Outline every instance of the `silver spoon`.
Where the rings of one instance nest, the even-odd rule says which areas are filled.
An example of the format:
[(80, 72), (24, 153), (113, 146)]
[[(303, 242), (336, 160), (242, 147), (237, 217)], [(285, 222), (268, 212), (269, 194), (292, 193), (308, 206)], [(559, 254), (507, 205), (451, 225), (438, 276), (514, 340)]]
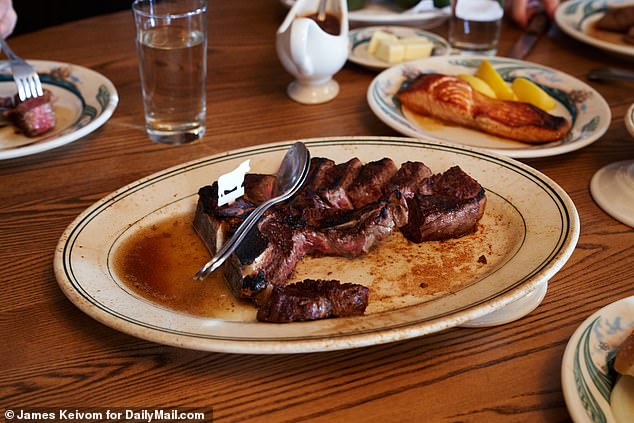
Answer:
[(607, 68), (599, 68), (591, 70), (587, 75), (588, 79), (596, 81), (601, 80), (615, 80), (634, 81), (634, 72), (628, 70), (615, 68), (605, 67)]
[(308, 174), (310, 159), (310, 155), (305, 145), (300, 142), (296, 142), (289, 150), (284, 157), (276, 176), (276, 182), (274, 190), (275, 196), (258, 206), (245, 220), (238, 228), (230, 239), (223, 246), (212, 259), (199, 269), (197, 273), (194, 275), (194, 279), (203, 280), (221, 266), (224, 262), (235, 250), (244, 239), (248, 233), (269, 208), (278, 203), (289, 199), (301, 186), (305, 180)]

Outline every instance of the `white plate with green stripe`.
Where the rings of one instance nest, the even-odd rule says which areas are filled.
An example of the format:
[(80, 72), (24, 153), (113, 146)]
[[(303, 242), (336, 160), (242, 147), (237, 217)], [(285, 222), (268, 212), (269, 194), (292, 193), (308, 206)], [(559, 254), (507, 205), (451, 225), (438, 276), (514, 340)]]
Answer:
[[(530, 312), (541, 300), (546, 284), (561, 268), (572, 254), (579, 236), (579, 219), (575, 206), (564, 190), (546, 176), (528, 166), (508, 158), (483, 151), (421, 139), (381, 137), (343, 137), (303, 140), (314, 157), (327, 157), (340, 164), (356, 156), (364, 163), (390, 156), (397, 164), (415, 160), (425, 162), (436, 174), (457, 165), (481, 183), (487, 193), (487, 207), (475, 233), (458, 239), (412, 244), (397, 232), (363, 257), (352, 260), (339, 257), (304, 258), (299, 264), (293, 279), (331, 279), (362, 284), (370, 288), (370, 300), (364, 316), (284, 324), (265, 323), (255, 320), (255, 306), (237, 302), (225, 308), (205, 307), (204, 315), (177, 311), (136, 293), (119, 275), (116, 269), (116, 256), (126, 241), (148, 228), (157, 227), (166, 219), (193, 216), (200, 187), (209, 184), (247, 159), (251, 159), (251, 173), (273, 173), (293, 141), (255, 146), (200, 159), (159, 172), (119, 189), (96, 203), (84, 212), (66, 229), (57, 246), (54, 262), (55, 273), (62, 291), (80, 309), (100, 322), (134, 336), (160, 343), (201, 350), (241, 353), (298, 353), (353, 348), (407, 339), (465, 324), (502, 310), (514, 320)], [(523, 300), (539, 293), (537, 304), (524, 309)], [(220, 273), (218, 280), (204, 282), (224, 284)], [(514, 307), (523, 307), (518, 314)], [(181, 262), (174, 268), (183, 269)]]
[(573, 334), (568, 343), (563, 357), (561, 378), (565, 401), (572, 419), (577, 423), (626, 423), (615, 419), (610, 402), (610, 395), (615, 383), (617, 375), (613, 367), (613, 362), (620, 345), (634, 329), (634, 295), (609, 304), (586, 319)]
[[(56, 125), (52, 130), (40, 136), (30, 138), (16, 131), (16, 128), (9, 124), (0, 127), (0, 160), (9, 159), (26, 156), (57, 148), (78, 140), (99, 128), (110, 118), (118, 103), (118, 94), (112, 82), (99, 73), (81, 66), (60, 62), (28, 60), (37, 72), (44, 88), (50, 90), (54, 96), (53, 110), (56, 116)], [(0, 96), (7, 97), (15, 95), (17, 91), (8, 61), (0, 61)]]
[[(486, 149), (493, 152), (516, 158), (530, 158), (550, 156), (570, 152), (584, 147), (598, 140), (608, 128), (611, 120), (611, 111), (605, 99), (593, 88), (572, 76), (551, 68), (524, 61), (500, 57), (476, 56), (439, 56), (405, 63), (391, 67), (377, 75), (368, 88), (367, 100), (372, 110), (379, 119), (396, 130), (408, 136), (419, 137)], [(474, 74), (483, 59), (488, 60), (508, 84), (518, 77), (524, 77), (539, 85), (557, 101), (557, 107), (549, 113), (567, 118), (572, 124), (570, 132), (562, 139), (540, 145), (524, 143), (499, 137), (469, 128), (444, 123), (434, 119), (417, 115), (403, 108), (395, 96), (399, 89), (421, 73), (438, 73), (450, 75)]]
[(634, 45), (626, 43), (623, 39), (625, 34), (598, 30), (594, 28), (595, 23), (602, 18), (609, 8), (616, 8), (621, 7), (634, 6), (634, 0), (572, 0), (562, 3), (558, 8), (555, 15), (555, 21), (562, 30), (572, 37), (580, 41), (607, 51), (624, 55), (634, 58)]

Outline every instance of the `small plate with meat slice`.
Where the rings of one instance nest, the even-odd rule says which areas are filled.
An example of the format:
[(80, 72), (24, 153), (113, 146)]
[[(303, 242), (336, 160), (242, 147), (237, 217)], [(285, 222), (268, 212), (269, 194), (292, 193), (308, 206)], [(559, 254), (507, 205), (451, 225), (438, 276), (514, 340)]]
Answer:
[[(607, 129), (611, 119), (610, 107), (601, 95), (588, 85), (571, 76), (554, 69), (518, 60), (499, 57), (475, 56), (443, 56), (429, 58), (394, 66), (382, 72), (373, 80), (368, 89), (367, 100), (374, 113), (385, 123), (403, 134), (476, 147), (516, 158), (529, 158), (551, 156), (576, 150), (595, 142)], [(507, 84), (519, 77), (527, 79), (540, 87), (555, 100), (555, 108), (546, 112), (526, 103), (493, 99), (470, 88), (469, 84), (456, 76), (463, 74), (473, 75), (484, 60), (488, 60)], [(417, 90), (421, 103), (438, 114), (433, 116), (415, 112), (402, 104), (402, 93)], [(441, 83), (426, 83), (423, 79), (435, 79)]]
[(573, 38), (585, 43), (613, 53), (634, 57), (634, 0), (572, 0), (561, 4), (556, 11), (555, 20), (560, 28)]
[[(327, 158), (335, 171), (356, 167), (359, 171), (345, 191), (355, 205), (366, 196), (355, 188), (367, 169), (392, 160), (396, 173), (388, 181), (396, 183), (398, 172), (416, 161), (427, 165), (433, 186), (439, 189), (437, 175), (458, 175), (464, 183), (446, 189), (474, 192), (467, 202), (434, 202), (451, 213), (458, 210), (484, 210), (468, 233), (456, 238), (418, 242), (416, 227), (390, 226), (391, 206), (400, 207), (395, 192), (372, 202), (347, 214), (324, 216), (345, 219), (343, 224), (326, 224), (318, 235), (305, 225), (314, 215), (290, 216), (280, 236), (292, 235), (292, 239), (270, 249), (270, 233), (260, 223), (258, 230), (268, 237), (260, 249), (263, 238), (244, 244), (221, 269), (202, 282), (192, 280), (197, 269), (209, 259), (209, 253), (193, 229), (208, 186), (247, 159), (264, 188), (292, 142), (261, 145), (207, 157), (156, 173), (122, 188), (100, 200), (76, 218), (59, 240), (54, 259), (55, 275), (63, 292), (76, 306), (96, 320), (131, 335), (160, 343), (195, 349), (239, 353), (295, 353), (352, 348), (412, 338), (471, 323), (501, 311), (515, 320), (532, 311), (542, 299), (545, 287), (571, 256), (579, 237), (579, 218), (574, 204), (564, 190), (542, 173), (507, 157), (475, 149), (420, 139), (383, 137), (346, 137), (303, 140), (314, 159)], [(297, 286), (291, 283), (310, 280), (336, 281), (354, 286), (353, 295), (369, 292), (366, 310), (343, 317), (285, 323), (262, 322), (255, 304), (236, 297), (274, 284), (268, 276), (289, 258), (259, 254), (254, 260), (246, 260), (249, 250), (294, 252), (308, 239), (326, 241), (347, 248), (364, 248), (367, 232), (362, 232), (361, 243), (353, 243), (358, 230), (375, 229), (374, 235), (393, 231), (356, 257), (305, 255), (276, 287)], [(268, 188), (253, 191), (245, 179), (245, 201), (222, 211), (230, 224), (249, 201), (257, 203), (267, 197)], [(338, 202), (347, 197), (329, 181), (318, 196)], [(407, 226), (414, 221), (409, 195), (403, 193), (409, 208)], [(337, 283), (306, 284), (320, 290)], [(354, 235), (337, 239), (320, 236), (326, 234)], [(538, 298), (528, 309), (523, 303), (526, 298)], [(289, 298), (297, 293), (288, 290), (276, 299)], [(313, 310), (320, 311), (325, 302), (319, 302)], [(459, 221), (453, 218), (445, 221), (451, 226)], [(275, 220), (266, 219), (270, 229)], [(238, 280), (231, 274), (239, 270)], [(278, 210), (293, 209), (288, 205)]]
[(3, 117), (0, 128), (0, 160), (9, 159), (31, 155), (62, 146), (75, 141), (97, 129), (109, 119), (118, 104), (118, 94), (112, 82), (97, 72), (77, 65), (50, 61), (28, 60), (38, 73), (44, 89), (52, 98), (52, 118), (54, 125), (46, 132), (27, 135), (30, 125), (38, 125), (34, 121), (43, 117), (27, 118), (22, 130), (7, 118), (8, 115), (17, 115), (16, 110), (21, 114), (29, 111), (13, 107), (14, 99), (17, 90), (7, 61), (0, 62), (0, 96), (3, 100), (2, 109)]

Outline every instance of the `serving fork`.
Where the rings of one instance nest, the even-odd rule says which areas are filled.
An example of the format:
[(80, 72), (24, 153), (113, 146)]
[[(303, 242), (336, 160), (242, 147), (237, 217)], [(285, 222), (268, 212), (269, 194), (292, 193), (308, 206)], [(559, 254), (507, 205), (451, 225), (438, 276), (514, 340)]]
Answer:
[(23, 101), (33, 97), (38, 97), (43, 95), (43, 89), (38, 75), (32, 66), (13, 52), (6, 41), (0, 37), (0, 46), (8, 58), (13, 73), (13, 77), (18, 89), (18, 96), (21, 101)]

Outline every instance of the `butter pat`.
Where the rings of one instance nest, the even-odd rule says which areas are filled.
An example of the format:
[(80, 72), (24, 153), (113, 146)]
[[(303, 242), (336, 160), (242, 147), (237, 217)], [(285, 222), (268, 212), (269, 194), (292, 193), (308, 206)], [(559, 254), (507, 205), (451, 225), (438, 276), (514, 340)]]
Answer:
[(374, 56), (378, 59), (391, 64), (414, 60), (431, 56), (433, 51), (433, 43), (429, 40), (425, 38), (417, 36), (406, 37), (400, 38), (393, 34), (382, 31), (376, 31), (373, 34), (368, 47), (368, 53)]
[(379, 59), (389, 63), (398, 63), (404, 61), (405, 51), (405, 47), (398, 40), (386, 39), (381, 39), (378, 43), (378, 45), (374, 54)]
[(410, 37), (401, 39), (400, 42), (405, 48), (403, 61), (408, 61), (417, 59), (424, 58), (431, 56), (433, 48), (433, 44), (428, 40), (424, 38), (420, 37)]
[(397, 37), (395, 35), (379, 30), (380, 31), (375, 31), (372, 35), (368, 48), (368, 52), (371, 54), (375, 54), (378, 47), (380, 41), (389, 39), (397, 41)]

